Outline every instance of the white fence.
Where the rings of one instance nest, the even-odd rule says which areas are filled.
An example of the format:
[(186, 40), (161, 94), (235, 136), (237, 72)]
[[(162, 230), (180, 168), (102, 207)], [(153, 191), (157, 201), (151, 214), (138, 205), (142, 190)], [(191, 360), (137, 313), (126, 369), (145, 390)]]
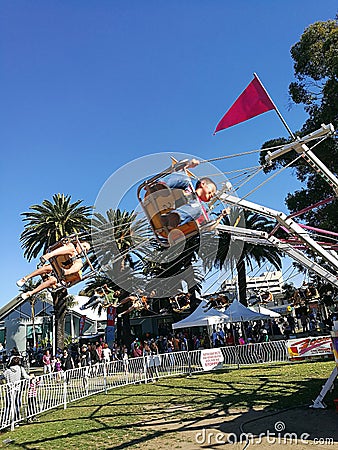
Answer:
[[(163, 377), (200, 372), (204, 371), (202, 359), (203, 350), (175, 352), (98, 364), (93, 366), (73, 369), (60, 374), (54, 373), (40, 376), (36, 391), (30, 388), (30, 380), (22, 380), (17, 383), (11, 383), (0, 385), (0, 430), (9, 427), (13, 430), (16, 424), (25, 420), (31, 420), (38, 414), (60, 406), (66, 408), (68, 403), (76, 400), (120, 386), (131, 384), (151, 381)], [(239, 366), (261, 363), (268, 363), (288, 361), (288, 353), (285, 341), (272, 341), (274, 342), (261, 343), (239, 346), (224, 347), (220, 349), (224, 358), (223, 367)]]

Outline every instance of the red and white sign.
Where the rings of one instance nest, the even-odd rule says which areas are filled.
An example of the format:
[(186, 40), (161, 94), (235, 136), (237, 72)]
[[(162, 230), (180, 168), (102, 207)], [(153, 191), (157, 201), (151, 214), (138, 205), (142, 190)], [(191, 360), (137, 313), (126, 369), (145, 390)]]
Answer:
[(212, 349), (207, 349), (201, 350), (201, 363), (204, 371), (215, 369), (219, 366), (222, 367), (224, 359), (223, 355), (220, 349), (219, 348), (216, 348)]
[(299, 358), (319, 356), (332, 355), (333, 351), (332, 346), (332, 341), (330, 336), (326, 336), (322, 337), (311, 337), (291, 340), (287, 341), (287, 346), (289, 354), (291, 358)]

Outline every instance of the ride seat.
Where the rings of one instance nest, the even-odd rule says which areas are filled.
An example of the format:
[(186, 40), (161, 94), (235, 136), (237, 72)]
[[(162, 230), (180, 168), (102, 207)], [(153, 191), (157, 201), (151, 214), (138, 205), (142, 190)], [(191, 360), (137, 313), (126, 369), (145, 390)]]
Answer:
[[(162, 217), (183, 205), (188, 203), (192, 197), (192, 194), (188, 193), (181, 189), (172, 189), (162, 182), (159, 182), (144, 186), (146, 193), (142, 202), (142, 206), (156, 235), (167, 239), (170, 231), (166, 226)], [(199, 228), (198, 224), (194, 221), (191, 221), (175, 228), (183, 233), (186, 238), (198, 234)]]
[[(50, 258), (49, 262), (53, 269), (53, 271), (58, 281), (66, 287), (70, 287), (83, 280), (82, 275), (82, 271), (76, 272), (72, 274), (68, 275), (62, 275), (62, 269), (68, 269), (72, 266), (73, 262), (71, 259), (71, 254), (67, 255), (61, 255)], [(65, 242), (63, 241), (59, 241), (47, 249), (47, 252), (50, 252), (54, 250), (63, 246)]]

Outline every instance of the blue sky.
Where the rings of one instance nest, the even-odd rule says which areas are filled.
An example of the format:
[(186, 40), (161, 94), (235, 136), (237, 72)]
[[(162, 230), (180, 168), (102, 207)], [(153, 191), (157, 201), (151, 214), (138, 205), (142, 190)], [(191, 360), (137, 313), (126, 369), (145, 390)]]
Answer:
[[(212, 136), (213, 131), (218, 121), (251, 80), (254, 71), (258, 74), (292, 130), (297, 131), (307, 118), (301, 106), (289, 105), (288, 86), (293, 79), (293, 66), (289, 48), (298, 41), (305, 28), (316, 21), (333, 19), (336, 13), (336, 1), (326, 0), (324, 9), (314, 0), (298, 1), (240, 0), (235, 3), (222, 0), (122, 1), (12, 1), (0, 3), (1, 107), (1, 188), (2, 210), (1, 231), (3, 252), (1, 268), (1, 287), (0, 308), (18, 293), (15, 280), (34, 269), (35, 262), (25, 262), (19, 240), (23, 225), (20, 214), (56, 193), (70, 194), (74, 201), (80, 199), (87, 205), (93, 204), (102, 186), (114, 171), (136, 158), (159, 152), (185, 152), (204, 159), (260, 148), (262, 142), (275, 137), (288, 135), (274, 112), (269, 112)], [(284, 198), (287, 193), (300, 186), (291, 171), (280, 176), (249, 198), (254, 201), (285, 211)], [(257, 156), (251, 156), (234, 160), (225, 160), (215, 164), (220, 171), (257, 165)]]

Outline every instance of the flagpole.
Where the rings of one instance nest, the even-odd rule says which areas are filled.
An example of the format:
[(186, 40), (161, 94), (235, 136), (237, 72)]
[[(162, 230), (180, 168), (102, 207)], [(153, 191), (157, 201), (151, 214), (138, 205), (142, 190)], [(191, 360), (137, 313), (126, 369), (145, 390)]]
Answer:
[(274, 106), (274, 108), (277, 114), (290, 135), (293, 139), (296, 139), (295, 135), (293, 133), (287, 124), (285, 120), (275, 104), (270, 96), (263, 85), (256, 73), (253, 73), (254, 76), (260, 84), (266, 94)]

